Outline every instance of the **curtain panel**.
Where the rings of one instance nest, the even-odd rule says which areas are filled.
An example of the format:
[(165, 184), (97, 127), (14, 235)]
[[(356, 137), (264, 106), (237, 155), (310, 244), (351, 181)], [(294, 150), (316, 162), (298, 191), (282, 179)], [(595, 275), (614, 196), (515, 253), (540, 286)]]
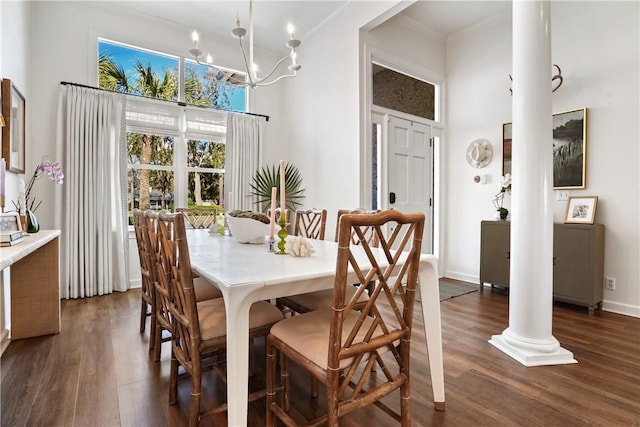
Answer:
[(65, 298), (81, 298), (128, 290), (128, 237), (126, 203), (127, 170), (126, 166), (125, 97), (119, 94), (69, 85), (62, 85), (59, 96), (57, 145), (60, 158), (64, 159), (65, 183), (56, 219), (56, 227), (61, 229), (61, 295)]
[(228, 200), (229, 191), (233, 197), (224, 204), (226, 209), (256, 210), (256, 197), (250, 195), (251, 191), (250, 184), (261, 162), (261, 146), (263, 137), (265, 118), (263, 117), (229, 112), (227, 122), (225, 169), (225, 196)]

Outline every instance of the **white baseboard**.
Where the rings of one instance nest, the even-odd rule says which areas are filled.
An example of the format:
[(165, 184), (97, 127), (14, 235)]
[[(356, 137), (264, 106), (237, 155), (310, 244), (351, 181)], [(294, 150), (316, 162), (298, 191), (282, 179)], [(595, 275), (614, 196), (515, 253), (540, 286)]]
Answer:
[(479, 277), (475, 275), (471, 275), (469, 274), (451, 271), (446, 271), (443, 275), (443, 277), (458, 280), (475, 284), (479, 284)]
[(129, 288), (132, 289), (137, 288), (141, 288), (141, 279), (134, 279), (129, 281)]
[(602, 310), (604, 311), (616, 313), (633, 317), (640, 318), (640, 307), (622, 303), (604, 300), (602, 303)]

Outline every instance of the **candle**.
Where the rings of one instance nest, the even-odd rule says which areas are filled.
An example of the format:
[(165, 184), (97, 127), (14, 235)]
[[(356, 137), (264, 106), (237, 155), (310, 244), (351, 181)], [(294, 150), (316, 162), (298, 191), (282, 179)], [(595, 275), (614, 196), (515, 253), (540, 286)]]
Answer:
[(280, 217), (280, 221), (282, 222), (286, 221), (286, 213), (285, 190), (285, 161), (281, 159), (280, 164), (280, 206), (281, 210)]
[(275, 217), (276, 205), (277, 191), (277, 187), (272, 187), (271, 201), (270, 216), (270, 232), (269, 237), (270, 239), (274, 239), (275, 233), (275, 224), (276, 222)]
[(227, 206), (228, 204), (227, 212), (230, 212), (232, 208), (232, 192), (230, 192), (228, 193)]

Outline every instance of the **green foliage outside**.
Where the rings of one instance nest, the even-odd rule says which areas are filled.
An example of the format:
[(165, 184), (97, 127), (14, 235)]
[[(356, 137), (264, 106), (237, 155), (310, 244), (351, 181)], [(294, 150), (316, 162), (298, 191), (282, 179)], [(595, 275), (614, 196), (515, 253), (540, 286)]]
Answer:
[[(99, 87), (109, 90), (167, 100), (176, 100), (178, 93), (178, 74), (175, 68), (164, 69), (163, 75), (157, 74), (149, 64), (143, 64), (138, 59), (134, 65), (136, 75), (129, 77), (122, 66), (116, 63), (110, 56), (100, 54), (99, 59)], [(173, 173), (169, 171), (138, 169), (129, 172), (130, 208), (150, 209), (154, 200), (154, 208), (167, 209), (173, 206), (172, 196), (174, 192)], [(173, 165), (173, 137), (129, 132), (127, 139), (129, 164), (152, 165)], [(213, 107), (230, 110), (229, 87), (200, 76), (194, 66), (185, 66), (185, 99), (188, 104), (204, 107)], [(188, 140), (187, 145), (188, 166), (224, 169), (225, 148), (224, 144), (202, 141)], [(223, 174), (199, 173), (189, 172), (189, 199), (197, 204), (218, 199), (223, 182)], [(160, 193), (160, 200), (151, 192), (150, 187)]]

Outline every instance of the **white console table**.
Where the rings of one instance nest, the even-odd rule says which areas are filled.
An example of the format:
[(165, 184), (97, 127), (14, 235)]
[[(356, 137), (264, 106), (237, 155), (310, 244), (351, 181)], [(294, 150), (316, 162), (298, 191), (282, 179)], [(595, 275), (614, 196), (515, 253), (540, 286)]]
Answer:
[(11, 340), (59, 333), (61, 328), (60, 311), (59, 270), (59, 230), (44, 230), (37, 233), (27, 235), (21, 243), (13, 246), (0, 248), (0, 270), (10, 268), (10, 309), (11, 313), (10, 336)]

